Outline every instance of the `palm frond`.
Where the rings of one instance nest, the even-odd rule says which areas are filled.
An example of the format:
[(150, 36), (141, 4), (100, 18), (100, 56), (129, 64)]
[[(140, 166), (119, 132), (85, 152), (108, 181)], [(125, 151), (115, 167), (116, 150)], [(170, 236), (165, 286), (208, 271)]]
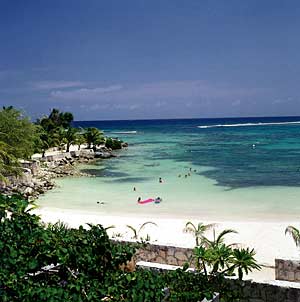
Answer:
[(222, 231), (218, 236), (216, 240), (216, 244), (219, 244), (224, 242), (224, 236), (231, 233), (236, 233), (234, 234), (238, 233), (238, 232), (232, 229), (226, 229)]
[(288, 226), (285, 230), (285, 235), (287, 234), (291, 235), (297, 247), (298, 246), (300, 245), (300, 232), (296, 227), (289, 225), (291, 226)]
[(186, 233), (195, 233), (196, 231), (196, 226), (190, 221), (188, 222), (187, 222), (184, 229), (182, 230)]
[(148, 221), (144, 223), (143, 223), (139, 229), (139, 233), (146, 225), (151, 224), (155, 226), (157, 226), (157, 224), (153, 222), (149, 221)]
[(127, 225), (126, 226), (126, 227), (133, 231), (134, 235), (132, 238), (133, 239), (138, 239), (137, 231), (133, 226)]

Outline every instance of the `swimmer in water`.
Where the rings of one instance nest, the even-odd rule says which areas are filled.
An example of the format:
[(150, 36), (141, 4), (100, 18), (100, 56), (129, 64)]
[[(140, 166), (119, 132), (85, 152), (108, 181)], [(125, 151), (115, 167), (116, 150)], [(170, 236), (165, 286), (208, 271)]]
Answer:
[(163, 182), (161, 177), (159, 177), (159, 183), (162, 183)]
[(134, 186), (133, 191), (136, 191), (136, 187), (135, 188)]
[(139, 196), (137, 201), (140, 202), (141, 200), (141, 196), (140, 198)]

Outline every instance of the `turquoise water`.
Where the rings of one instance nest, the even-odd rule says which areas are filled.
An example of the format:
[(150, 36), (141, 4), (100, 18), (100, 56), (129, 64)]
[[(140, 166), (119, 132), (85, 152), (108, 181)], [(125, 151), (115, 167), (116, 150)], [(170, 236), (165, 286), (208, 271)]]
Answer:
[[(94, 174), (95, 178), (66, 178), (57, 181), (58, 187), (40, 198), (40, 206), (67, 209), (74, 209), (102, 214), (117, 214), (176, 217), (185, 217), (219, 220), (254, 220), (258, 219), (273, 220), (283, 220), (298, 219), (300, 215), (300, 139), (300, 118), (294, 118), (226, 119), (133, 121), (77, 122), (76, 126), (95, 126), (105, 131), (107, 135), (118, 137), (129, 143), (129, 148), (116, 153), (118, 158), (99, 161), (93, 165), (80, 166), (81, 170)], [(159, 197), (163, 198), (163, 203), (142, 205), (137, 204), (138, 196), (143, 199)], [(164, 182), (159, 183), (159, 176)]]

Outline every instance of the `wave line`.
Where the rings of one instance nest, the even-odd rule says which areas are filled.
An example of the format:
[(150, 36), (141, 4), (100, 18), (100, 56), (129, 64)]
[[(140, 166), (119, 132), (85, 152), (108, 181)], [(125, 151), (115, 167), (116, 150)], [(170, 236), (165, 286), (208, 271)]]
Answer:
[(285, 125), (296, 124), (300, 124), (300, 121), (295, 121), (293, 122), (269, 122), (249, 123), (231, 124), (224, 124), (208, 125), (196, 126), (199, 128), (204, 129), (211, 128), (230, 127), (243, 127), (258, 126), (262, 126), (281, 125)]

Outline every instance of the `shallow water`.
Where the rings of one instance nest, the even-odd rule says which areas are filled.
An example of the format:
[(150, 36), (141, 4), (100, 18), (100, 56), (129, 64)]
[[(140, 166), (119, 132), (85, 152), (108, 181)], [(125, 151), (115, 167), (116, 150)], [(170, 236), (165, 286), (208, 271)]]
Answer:
[[(95, 126), (105, 131), (106, 135), (117, 136), (130, 144), (128, 149), (117, 152), (119, 157), (98, 162), (94, 165), (79, 166), (84, 171), (88, 170), (97, 177), (68, 178), (57, 180), (58, 187), (42, 196), (39, 202), (41, 206), (65, 209), (77, 209), (105, 214), (118, 214), (154, 216), (194, 217), (212, 220), (294, 220), (300, 218), (300, 124), (289, 124), (300, 120), (300, 118), (263, 118), (259, 119), (228, 119), (141, 121), (77, 122), (77, 126)], [(159, 197), (163, 198), (163, 203), (140, 205), (136, 203), (139, 196), (143, 199)], [(245, 124), (241, 127), (219, 127), (201, 128), (197, 126), (228, 125)], [(163, 178), (163, 183), (158, 182), (159, 177)], [(255, 124), (246, 127), (247, 123)], [(268, 123), (263, 126), (258, 123)]]

